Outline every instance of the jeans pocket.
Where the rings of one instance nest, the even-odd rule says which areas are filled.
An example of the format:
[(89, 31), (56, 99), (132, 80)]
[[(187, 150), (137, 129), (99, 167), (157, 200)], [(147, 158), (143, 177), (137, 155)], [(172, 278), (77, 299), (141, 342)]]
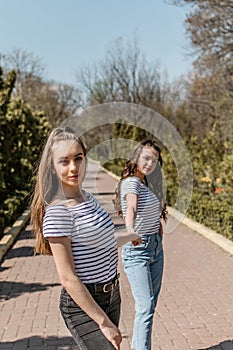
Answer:
[(158, 235), (157, 240), (156, 254), (158, 255), (163, 249), (163, 247), (162, 236), (160, 235)]
[(122, 250), (122, 260), (124, 265), (128, 262), (130, 262), (135, 259), (135, 255), (136, 257), (139, 255), (144, 255), (148, 246), (149, 242), (146, 241), (139, 244), (136, 246), (130, 245), (125, 246)]

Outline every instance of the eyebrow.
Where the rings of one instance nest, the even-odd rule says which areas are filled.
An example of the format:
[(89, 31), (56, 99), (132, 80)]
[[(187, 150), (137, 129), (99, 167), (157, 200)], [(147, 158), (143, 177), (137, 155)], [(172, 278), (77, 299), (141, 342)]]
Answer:
[(147, 157), (154, 160), (159, 160), (159, 158), (156, 158), (152, 156), (146, 155), (143, 156), (146, 157)]
[[(67, 156), (62, 156), (57, 159), (59, 160), (66, 159), (70, 158)], [(82, 152), (79, 153), (74, 156), (76, 159), (76, 157), (81, 155), (84, 156), (84, 153)]]

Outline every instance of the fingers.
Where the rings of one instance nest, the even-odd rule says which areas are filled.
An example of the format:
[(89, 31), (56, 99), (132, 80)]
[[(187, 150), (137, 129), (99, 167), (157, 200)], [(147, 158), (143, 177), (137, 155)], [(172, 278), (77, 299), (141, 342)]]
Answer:
[(122, 336), (120, 330), (114, 325), (110, 323), (110, 325), (108, 326), (100, 327), (101, 330), (104, 335), (108, 340), (114, 347), (115, 349), (120, 350), (120, 344), (122, 340)]
[(120, 346), (121, 345), (117, 344), (117, 342), (113, 341), (112, 344), (116, 350), (120, 350)]
[(115, 336), (112, 342), (112, 345), (116, 348), (114, 349), (120, 350), (120, 344), (122, 340), (122, 337), (120, 332), (119, 330), (116, 336)]
[(137, 245), (142, 243), (142, 239), (140, 238), (136, 239), (138, 240), (131, 241), (131, 242), (133, 246), (137, 246)]

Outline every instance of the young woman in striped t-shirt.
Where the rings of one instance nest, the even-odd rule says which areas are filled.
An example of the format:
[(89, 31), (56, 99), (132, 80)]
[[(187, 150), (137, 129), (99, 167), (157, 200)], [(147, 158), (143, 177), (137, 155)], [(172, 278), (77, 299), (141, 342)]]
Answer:
[(156, 143), (151, 140), (147, 140), (138, 144), (130, 156), (129, 162), (127, 161), (116, 190), (116, 197), (114, 201), (116, 207), (125, 221), (126, 227), (129, 233), (137, 232), (140, 238), (124, 245), (122, 251), (122, 257), (124, 269), (127, 275), (135, 301), (135, 309), (136, 311), (131, 349), (140, 350), (151, 350), (151, 335), (153, 318), (157, 301), (161, 286), (163, 270), (163, 257), (161, 216), (166, 220), (166, 208), (163, 197), (162, 184), (162, 175), (161, 171), (162, 161), (160, 149)]
[(119, 349), (122, 338), (118, 326), (120, 314), (120, 298), (117, 271), (118, 255), (117, 242), (114, 236), (114, 225), (109, 215), (99, 204), (93, 195), (82, 189), (82, 184), (86, 169), (86, 152), (83, 144), (70, 128), (57, 128), (51, 132), (44, 149), (38, 171), (36, 184), (31, 209), (31, 220), (36, 237), (36, 252), (53, 255), (57, 270), (63, 287), (60, 299), (60, 310), (67, 326), (81, 350), (93, 350), (102, 349), (106, 350)]

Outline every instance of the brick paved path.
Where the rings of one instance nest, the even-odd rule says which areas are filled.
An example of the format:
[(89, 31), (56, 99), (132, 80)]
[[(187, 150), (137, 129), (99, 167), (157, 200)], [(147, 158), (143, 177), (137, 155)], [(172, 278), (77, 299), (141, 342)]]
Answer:
[[(233, 350), (233, 257), (203, 237), (183, 225), (179, 225), (173, 233), (164, 236), (165, 263), (164, 279), (153, 327), (153, 350), (188, 350), (192, 349), (201, 350)], [(58, 301), (60, 289), (59, 281), (54, 266), (52, 257), (33, 256), (33, 248), (34, 240), (31, 236), (30, 227), (28, 226), (21, 233), (13, 247), (8, 252), (0, 267), (0, 350), (78, 350), (66, 329), (58, 311)], [(96, 194), (98, 198), (111, 213), (116, 225), (122, 224), (114, 213), (111, 201), (116, 181), (102, 170), (97, 173), (98, 165), (90, 163), (89, 169), (84, 188)], [(121, 328), (123, 335), (121, 350), (128, 350), (132, 333), (134, 310), (134, 305), (129, 286), (120, 262), (122, 305)], [(170, 218), (170, 223), (175, 220)]]

